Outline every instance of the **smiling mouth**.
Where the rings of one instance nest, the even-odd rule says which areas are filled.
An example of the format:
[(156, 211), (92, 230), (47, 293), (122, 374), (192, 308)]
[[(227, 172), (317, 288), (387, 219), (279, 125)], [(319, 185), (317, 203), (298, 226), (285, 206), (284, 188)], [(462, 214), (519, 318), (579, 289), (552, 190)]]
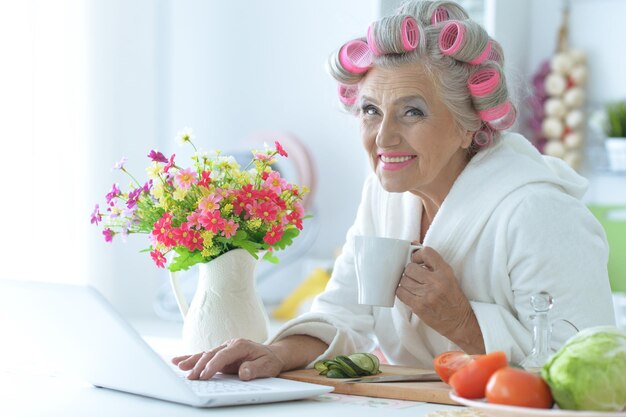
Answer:
[(379, 158), (381, 162), (382, 169), (388, 171), (397, 171), (402, 169), (410, 165), (417, 159), (417, 155), (402, 155), (378, 154)]
[(381, 161), (387, 164), (388, 163), (401, 163), (406, 162), (412, 159), (416, 158), (417, 157), (413, 155), (399, 156), (392, 156), (380, 155), (380, 157)]

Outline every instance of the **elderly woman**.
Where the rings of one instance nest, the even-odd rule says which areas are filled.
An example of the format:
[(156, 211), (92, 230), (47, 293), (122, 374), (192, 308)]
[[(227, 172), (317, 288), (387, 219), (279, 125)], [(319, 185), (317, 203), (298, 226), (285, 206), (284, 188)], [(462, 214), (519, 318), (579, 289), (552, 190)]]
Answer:
[[(532, 348), (531, 294), (547, 290), (556, 300), (550, 316), (553, 323), (566, 320), (582, 328), (613, 322), (611, 294), (607, 273), (607, 243), (601, 227), (580, 200), (587, 182), (561, 161), (540, 155), (521, 135), (501, 132), (512, 125), (516, 114), (508, 94), (502, 69), (503, 55), (499, 45), (456, 4), (451, 2), (409, 1), (394, 15), (374, 23), (365, 38), (349, 42), (330, 58), (330, 73), (338, 80), (340, 100), (361, 122), (362, 142), (374, 172), (365, 182), (360, 206), (326, 290), (314, 302), (311, 311), (286, 324), (266, 345), (236, 339), (210, 351), (172, 359), (182, 370), (190, 370), (189, 379), (208, 379), (217, 372), (238, 373), (242, 380), (279, 375), (282, 371), (310, 366), (315, 360), (379, 348), (390, 363), (431, 369), (433, 358), (441, 352), (460, 349), (472, 354), (503, 350), (511, 361), (521, 361)], [(393, 237), (423, 243), (423, 249), (414, 253), (402, 276), (393, 308), (358, 305), (353, 237), (357, 235)], [(573, 332), (565, 326), (554, 326), (553, 347), (558, 347)]]

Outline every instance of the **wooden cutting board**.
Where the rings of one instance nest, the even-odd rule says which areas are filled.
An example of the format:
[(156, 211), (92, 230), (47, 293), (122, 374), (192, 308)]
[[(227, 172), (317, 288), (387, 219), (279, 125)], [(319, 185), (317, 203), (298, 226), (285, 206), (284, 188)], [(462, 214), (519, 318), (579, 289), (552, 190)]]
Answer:
[[(443, 382), (398, 382), (376, 383), (362, 383), (346, 384), (347, 379), (335, 379), (322, 376), (314, 369), (305, 369), (286, 372), (278, 376), (282, 378), (305, 382), (334, 386), (334, 393), (405, 400), (457, 405), (459, 405), (449, 398), (450, 386)], [(428, 371), (413, 368), (389, 365), (380, 365), (381, 372), (378, 376), (415, 374)]]

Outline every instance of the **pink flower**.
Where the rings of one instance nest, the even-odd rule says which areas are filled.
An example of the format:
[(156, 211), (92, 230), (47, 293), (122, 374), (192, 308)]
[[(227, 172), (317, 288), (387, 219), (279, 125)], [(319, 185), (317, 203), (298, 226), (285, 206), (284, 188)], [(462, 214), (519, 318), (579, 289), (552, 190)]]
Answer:
[(186, 168), (188, 169), (180, 170), (176, 173), (175, 177), (181, 189), (186, 189), (192, 185), (197, 183), (196, 176), (195, 172), (190, 168)]
[(169, 247), (175, 246), (176, 242), (173, 234), (171, 221), (172, 217), (172, 214), (166, 211), (161, 218), (154, 223), (152, 232), (151, 233), (155, 236), (157, 241)]
[(202, 213), (211, 212), (219, 209), (219, 205), (218, 202), (223, 198), (217, 194), (213, 194), (203, 198), (200, 202), (198, 206)]
[(283, 231), (280, 225), (274, 225), (266, 234), (263, 238), (264, 241), (270, 245), (273, 245), (277, 243), (282, 238), (283, 232)]
[(146, 182), (142, 188), (143, 193), (148, 194), (150, 194), (149, 193), (153, 186), (153, 181), (151, 178), (150, 180)]
[(112, 184), (112, 190), (108, 193), (107, 193), (105, 197), (107, 204), (111, 204), (112, 200), (120, 195), (121, 195), (121, 191), (119, 188), (117, 183)]
[(259, 160), (264, 161), (270, 160), (270, 157), (266, 154), (261, 153), (257, 153), (253, 155), (255, 156), (254, 157)]
[(195, 228), (198, 229), (202, 226), (201, 225), (199, 221), (201, 214), (201, 212), (195, 211), (189, 215), (187, 216), (187, 220), (190, 226)]
[(257, 217), (267, 222), (271, 222), (275, 220), (277, 216), (277, 209), (276, 205), (270, 202), (263, 202), (254, 206), (254, 210), (250, 213), (255, 217)]
[(210, 177), (211, 171), (207, 170), (201, 172), (201, 178), (198, 182), (198, 185), (203, 187), (208, 188), (211, 180)]
[(168, 161), (166, 157), (160, 152), (155, 150), (151, 150), (148, 156), (152, 161), (156, 162), (167, 163)]
[(164, 268), (166, 262), (166, 258), (165, 257), (161, 252), (157, 250), (154, 250), (150, 252), (151, 256), (156, 265), (160, 268)]
[(192, 252), (196, 250), (202, 250), (203, 248), (203, 239), (198, 231), (191, 231), (191, 232), (185, 244), (185, 245), (191, 253)]
[(114, 234), (114, 232), (109, 228), (107, 228), (103, 230), (102, 234), (103, 234), (105, 238), (105, 242), (112, 242)]
[(304, 229), (303, 228), (302, 222), (302, 218), (296, 211), (292, 211), (286, 218), (290, 223), (294, 225), (300, 230)]
[(286, 157), (288, 157), (288, 154), (278, 141), (275, 141), (275, 143), (276, 149), (279, 155)]
[(223, 228), (225, 221), (221, 216), (220, 210), (216, 210), (212, 212), (203, 213), (199, 220), (203, 227), (207, 230), (213, 233), (217, 233)]
[(189, 224), (185, 222), (183, 222), (180, 227), (176, 228), (172, 228), (172, 233), (177, 245), (186, 245), (186, 241), (188, 240), (190, 233)]
[(285, 187), (286, 189), (287, 183), (284, 179), (280, 177), (280, 173), (273, 170), (267, 177), (263, 185), (264, 188), (268, 188), (272, 190), (277, 194), (280, 194)]
[(175, 156), (175, 154), (172, 154), (172, 155), (167, 163), (164, 167), (163, 171), (165, 172), (163, 173), (168, 173), (168, 172), (171, 168), (175, 166), (174, 160)]
[(304, 216), (304, 208), (300, 202), (295, 202), (293, 205), (293, 209), (300, 217)]
[(224, 223), (224, 224), (222, 232), (224, 236), (224, 237), (229, 238), (235, 235), (237, 230), (239, 227), (239, 225), (233, 221), (229, 220)]
[(98, 225), (98, 222), (102, 221), (102, 217), (100, 213), (99, 212), (99, 206), (100, 205), (96, 204), (91, 216), (91, 224), (95, 224)]

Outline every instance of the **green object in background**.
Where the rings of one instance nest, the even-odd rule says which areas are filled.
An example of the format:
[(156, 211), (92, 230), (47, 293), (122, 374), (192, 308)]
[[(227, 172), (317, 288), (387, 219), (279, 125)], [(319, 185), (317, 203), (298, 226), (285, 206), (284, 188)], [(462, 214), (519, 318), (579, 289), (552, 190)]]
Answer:
[(612, 292), (622, 292), (626, 293), (626, 206), (616, 205), (607, 206), (595, 205), (590, 205), (589, 208), (602, 225), (606, 233), (609, 245), (609, 255), (608, 270)]

